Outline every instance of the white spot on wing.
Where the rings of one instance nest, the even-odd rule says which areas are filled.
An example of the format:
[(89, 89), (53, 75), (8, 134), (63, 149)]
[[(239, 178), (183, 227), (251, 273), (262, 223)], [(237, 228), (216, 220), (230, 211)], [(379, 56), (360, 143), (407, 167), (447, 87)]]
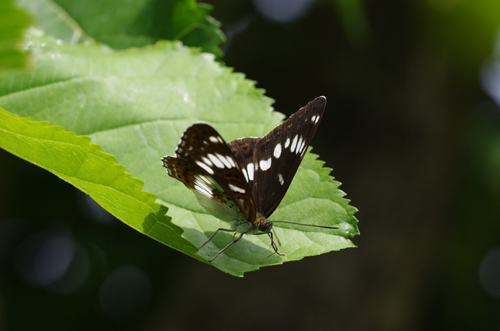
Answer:
[(300, 153), (302, 148), (305, 143), (305, 142), (302, 137), (300, 137), (298, 143), (297, 142), (296, 153), (298, 154)]
[(210, 174), (214, 175), (214, 171), (206, 164), (200, 161), (196, 161), (196, 164), (202, 168)]
[(290, 138), (287, 138), (286, 143), (285, 141), (285, 146), (283, 147), (287, 148), (288, 148), (288, 147), (290, 144)]
[(278, 159), (281, 155), (281, 145), (282, 144), (278, 143), (275, 148), (273, 154), (276, 159)]
[(201, 175), (200, 175), (197, 177), (207, 184), (211, 185), (213, 184), (213, 180), (212, 182), (211, 178)]
[(195, 190), (196, 190), (204, 195), (205, 195), (211, 198), (213, 196), (212, 192), (205, 187), (198, 184), (195, 184), (194, 186)]
[(239, 187), (229, 183), (228, 185), (229, 187), (232, 191), (244, 194), (246, 192), (245, 189), (243, 189)]
[(249, 179), (248, 178), (247, 172), (245, 168), (243, 168), (242, 171), (246, 181), (248, 184)]
[(212, 143), (219, 143), (219, 140), (217, 138), (219, 137), (215, 136), (210, 136), (209, 139)]
[(220, 168), (224, 168), (224, 165), (215, 155), (211, 154), (207, 154), (208, 157), (216, 167)]
[(278, 173), (278, 180), (280, 184), (280, 185), (284, 185), (284, 179), (281, 173)]
[(272, 159), (273, 158), (270, 158), (266, 160), (261, 160), (259, 164), (260, 164), (260, 168), (262, 171), (266, 171), (267, 170), (271, 167)]
[(228, 157), (225, 156), (218, 153), (215, 154), (219, 160), (223, 163), (226, 168), (231, 168), (232, 166), (230, 162), (228, 161)]
[(291, 152), (294, 152), (297, 145), (298, 134), (297, 136), (296, 134), (292, 142), (291, 147)]
[(300, 148), (300, 151), (303, 153), (307, 148), (307, 146), (305, 140), (304, 141), (303, 139), (302, 144)]
[(202, 181), (198, 178), (195, 178), (194, 187), (197, 191), (209, 197), (212, 197), (213, 195), (212, 190)]
[(236, 165), (232, 157), (230, 156), (226, 156), (226, 158), (230, 164), (232, 168), (233, 167), (236, 167)]
[(202, 158), (201, 156), (202, 161), (208, 165), (208, 166), (212, 166), (213, 165), (211, 161), (207, 158), (203, 156)]
[(249, 181), (253, 181), (254, 177), (254, 167), (253, 163), (249, 163), (247, 166), (248, 177)]

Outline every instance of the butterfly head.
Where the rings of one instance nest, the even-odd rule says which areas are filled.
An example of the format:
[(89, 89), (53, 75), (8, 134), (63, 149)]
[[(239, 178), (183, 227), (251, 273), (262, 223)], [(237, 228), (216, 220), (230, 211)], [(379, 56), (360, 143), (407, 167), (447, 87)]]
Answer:
[(255, 223), (256, 224), (259, 231), (263, 233), (271, 233), (271, 232), (273, 228), (273, 223), (269, 220), (263, 216), (258, 216)]
[[(273, 222), (267, 219), (266, 217), (262, 216), (258, 216), (255, 223), (254, 224), (260, 232), (260, 233), (264, 233), (268, 235), (270, 239), (272, 248), (273, 248), (274, 252), (266, 257), (264, 260), (275, 254), (282, 256), (284, 256), (284, 254), (280, 253), (278, 250), (278, 246), (281, 246), (281, 244), (278, 237), (273, 228)], [(275, 239), (276, 237), (277, 243), (276, 243), (274, 239)]]

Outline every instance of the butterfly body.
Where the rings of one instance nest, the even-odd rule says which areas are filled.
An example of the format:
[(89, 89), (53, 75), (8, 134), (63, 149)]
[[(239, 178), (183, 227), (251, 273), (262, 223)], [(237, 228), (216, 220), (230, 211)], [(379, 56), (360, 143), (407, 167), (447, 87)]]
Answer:
[(229, 247), (241, 239), (244, 234), (268, 234), (275, 253), (281, 255), (273, 239), (273, 223), (268, 219), (282, 200), (301, 162), (318, 126), (326, 105), (326, 98), (318, 97), (302, 108), (262, 138), (241, 138), (228, 143), (207, 123), (197, 123), (185, 130), (174, 156), (164, 156), (162, 161), (170, 176), (180, 181), (194, 193), (199, 203), (211, 214), (229, 224), (230, 229), (218, 229), (200, 248), (207, 243), (220, 231), (240, 233), (238, 237), (221, 250), (211, 261)]
[(229, 224), (231, 231), (236, 233), (253, 234), (259, 233), (263, 234), (271, 231), (273, 223), (269, 220), (262, 218), (258, 219), (253, 222), (251, 222), (242, 218), (235, 218), (229, 221), (225, 221)]

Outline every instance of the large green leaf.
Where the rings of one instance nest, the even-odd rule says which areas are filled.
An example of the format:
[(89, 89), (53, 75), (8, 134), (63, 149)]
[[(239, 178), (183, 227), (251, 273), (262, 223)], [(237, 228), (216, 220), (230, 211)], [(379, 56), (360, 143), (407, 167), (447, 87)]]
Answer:
[[(0, 105), (19, 116), (27, 116), (36, 121), (49, 121), (55, 125), (63, 126), (66, 131), (25, 119), (4, 115), (9, 121), (0, 123), (3, 136), (0, 142), (1, 147), (54, 173), (87, 193), (114, 215), (137, 230), (161, 242), (205, 262), (232, 239), (232, 235), (225, 233), (217, 236), (198, 253), (195, 248), (206, 240), (217, 229), (226, 225), (208, 214), (198, 204), (193, 194), (180, 183), (169, 177), (161, 166), (160, 157), (167, 154), (172, 155), (183, 131), (196, 120), (210, 122), (228, 141), (243, 136), (262, 136), (279, 123), (283, 116), (270, 110), (271, 100), (263, 96), (263, 91), (255, 88), (253, 82), (214, 61), (214, 57), (183, 46), (175, 42), (161, 42), (153, 46), (123, 51), (115, 51), (103, 45), (90, 44), (68, 45), (47, 37), (32, 35), (27, 42), (34, 57), (33, 70), (7, 72), (0, 76)], [(317, 224), (338, 225), (340, 230), (333, 230), (295, 226), (276, 226), (276, 232), (282, 243), (280, 250), (285, 256), (273, 256), (264, 260), (272, 251), (267, 236), (247, 236), (214, 261), (213, 265), (226, 272), (240, 276), (245, 272), (266, 266), (353, 246), (347, 238), (358, 233), (354, 211), (325, 167), (313, 154), (307, 154), (285, 198), (271, 219)], [(74, 131), (79, 135), (88, 135), (108, 153), (116, 157), (118, 163), (126, 166), (126, 171), (145, 183), (142, 189), (140, 181), (130, 178), (112, 159), (88, 141), (67, 131)], [(37, 137), (26, 135), (7, 126), (11, 121), (36, 128)], [(156, 202), (168, 207), (171, 224), (151, 197), (140, 189), (156, 194)], [(114, 185), (115, 177), (121, 179), (117, 189)], [(174, 224), (183, 230), (182, 236)]]

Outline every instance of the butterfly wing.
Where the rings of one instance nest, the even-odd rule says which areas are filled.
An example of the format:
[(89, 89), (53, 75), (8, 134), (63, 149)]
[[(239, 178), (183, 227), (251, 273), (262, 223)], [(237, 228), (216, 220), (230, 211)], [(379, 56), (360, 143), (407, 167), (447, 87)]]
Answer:
[(326, 98), (322, 96), (311, 101), (262, 138), (255, 142), (254, 148), (253, 165), (255, 172), (251, 188), (254, 203), (257, 214), (268, 218), (275, 210), (283, 198), (308, 148), (323, 115), (326, 104)]
[(220, 135), (210, 125), (203, 123), (196, 123), (185, 131), (175, 152), (176, 157), (166, 156), (162, 158), (163, 165), (167, 169), (170, 176), (180, 181), (194, 192), (200, 204), (213, 215), (221, 219), (229, 222), (237, 218), (242, 218), (253, 223), (255, 219), (255, 210), (250, 189), (242, 173), (238, 163), (229, 147)]
[(195, 163), (186, 159), (182, 159), (170, 156), (162, 157), (163, 165), (167, 169), (170, 176), (180, 181), (194, 193), (200, 205), (202, 206), (214, 216), (227, 222), (231, 222), (235, 218), (243, 217), (240, 212), (239, 207), (235, 204), (222, 193), (224, 189), (218, 185), (216, 181), (202, 168)]

